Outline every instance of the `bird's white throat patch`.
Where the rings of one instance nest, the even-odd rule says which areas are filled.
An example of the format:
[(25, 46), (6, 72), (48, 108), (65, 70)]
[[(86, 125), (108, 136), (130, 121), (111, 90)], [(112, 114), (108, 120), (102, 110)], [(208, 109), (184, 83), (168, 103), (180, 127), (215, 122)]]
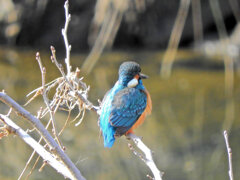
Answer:
[(130, 88), (136, 87), (138, 84), (138, 80), (134, 78), (132, 80), (128, 82), (127, 87)]

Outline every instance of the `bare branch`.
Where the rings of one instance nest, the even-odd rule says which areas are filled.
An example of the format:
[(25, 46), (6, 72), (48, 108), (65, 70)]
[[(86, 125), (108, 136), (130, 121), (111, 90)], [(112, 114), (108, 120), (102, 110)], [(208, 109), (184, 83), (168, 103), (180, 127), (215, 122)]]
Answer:
[(18, 114), (27, 120), (34, 126), (44, 139), (55, 154), (60, 158), (64, 165), (68, 168), (71, 173), (72, 177), (75, 177), (72, 179), (78, 179), (83, 180), (85, 179), (82, 175), (81, 173), (70, 159), (63, 151), (60, 147), (54, 140), (50, 134), (45, 128), (39, 119), (38, 119), (29, 112), (26, 110), (11, 98), (6, 94), (2, 92), (0, 92), (0, 100), (4, 103), (13, 108)]
[(22, 129), (17, 125), (10, 119), (7, 116), (0, 114), (0, 119), (1, 119), (3, 123), (7, 125), (7, 128), (11, 129), (11, 133), (12, 132), (17, 135), (30, 146), (42, 157), (45, 161), (60, 173), (66, 177), (70, 178), (71, 179), (76, 179), (70, 170), (61, 162), (56, 159), (57, 158), (47, 151), (37, 142), (29, 135)]
[[(26, 164), (25, 165), (25, 166), (22, 171), (18, 178), (18, 180), (20, 180), (25, 172), (26, 170), (33, 158), (36, 153), (35, 149), (30, 156)], [(29, 176), (31, 173), (30, 171)], [(38, 143), (40, 144), (39, 141)], [(35, 167), (34, 165), (33, 167)], [(26, 133), (27, 133), (27, 132), (26, 131)]]
[(67, 118), (63, 126), (58, 135), (60, 136), (66, 127), (69, 121), (71, 113), (71, 111), (69, 109)]
[(76, 126), (80, 125), (84, 117), (85, 113), (85, 109), (84, 108), (83, 113), (79, 112), (79, 113), (72, 122), (73, 122), (78, 118), (80, 117), (81, 114), (81, 117), (77, 123), (74, 125)]
[(41, 60), (40, 55), (38, 52), (36, 55), (36, 60), (37, 60), (41, 71), (42, 77), (42, 94), (44, 101), (44, 102), (46, 105), (48, 109), (48, 111), (50, 115), (50, 119), (52, 123), (53, 130), (53, 134), (55, 137), (60, 147), (61, 147), (61, 143), (59, 139), (57, 130), (56, 125), (55, 116), (54, 118), (54, 113), (49, 103), (49, 100), (47, 96), (45, 84), (46, 80), (45, 81), (46, 73), (46, 69), (47, 68), (43, 67)]
[[(22, 180), (21, 179), (26, 170), (33, 158), (36, 153), (35, 149), (30, 156), (28, 160), (25, 165), (25, 166), (22, 171), (18, 178), (18, 180)], [(34, 165), (28, 175), (26, 179), (29, 179), (27, 178), (31, 175), (32, 171), (35, 167), (35, 165), (38, 160), (40, 156), (39, 155), (37, 159), (34, 164)], [(38, 112), (37, 118), (39, 119), (41, 117), (42, 109), (41, 107), (40, 110)], [(35, 130), (35, 128), (32, 130), (28, 130), (27, 128), (26, 133), (31, 132)], [(42, 139), (42, 135), (38, 142), (40, 144), (43, 138)], [(48, 125), (49, 127), (50, 122), (51, 121), (49, 121), (46, 127), (47, 130)]]
[[(56, 79), (55, 79), (52, 81), (46, 84), (45, 85), (45, 86), (52, 87), (56, 85), (56, 81), (57, 83), (59, 79), (60, 79), (62, 78), (58, 78)], [(43, 86), (40, 87), (36, 89), (35, 89), (26, 95), (26, 97), (28, 97), (32, 94), (38, 92), (36, 91), (41, 91), (42, 87)]]
[[(157, 167), (154, 161), (153, 160), (152, 155), (152, 151), (142, 142), (141, 138), (137, 136), (134, 134), (131, 133), (127, 135), (127, 138), (129, 138), (133, 140), (133, 141), (136, 145), (145, 155), (145, 157), (144, 157), (140, 155), (136, 151), (136, 153), (134, 152), (135, 155), (139, 156), (141, 160), (143, 160), (148, 167), (149, 167), (152, 172), (154, 176), (154, 179), (157, 180), (162, 180), (162, 176), (163, 172), (162, 174), (161, 172)], [(150, 178), (149, 174), (148, 177)]]
[[(30, 171), (25, 179), (26, 180), (28, 180), (30, 176), (35, 168), (37, 164), (40, 159), (40, 156), (38, 156), (36, 160), (35, 161), (35, 162)], [(20, 179), (21, 178), (17, 179), (20, 180)]]
[(230, 180), (234, 180), (233, 174), (232, 163), (232, 151), (229, 144), (228, 135), (227, 131), (225, 129), (224, 134), (224, 135), (227, 151), (228, 155), (229, 169), (228, 174), (229, 172), (229, 178)]
[[(62, 75), (62, 76), (67, 83), (73, 93), (73, 96), (77, 98), (84, 103), (87, 109), (92, 110), (98, 113), (99, 107), (93, 106), (93, 104), (86, 98), (88, 97), (85, 97), (75, 89), (74, 89), (73, 85), (69, 82), (69, 80), (66, 75), (63, 69), (61, 64), (59, 64), (56, 58), (56, 51), (54, 47), (52, 46), (51, 45), (51, 50), (52, 54), (51, 59), (53, 63), (55, 63), (56, 66), (59, 70)], [(77, 71), (76, 73), (78, 73)]]
[(66, 51), (66, 56), (65, 61), (67, 69), (67, 75), (70, 75), (71, 71), (70, 58), (71, 44), (70, 46), (68, 40), (67, 36), (67, 32), (69, 23), (71, 19), (71, 15), (69, 13), (69, 2), (70, 1), (66, 0), (64, 5), (65, 13), (65, 25), (63, 30), (62, 28), (62, 33), (64, 40)]

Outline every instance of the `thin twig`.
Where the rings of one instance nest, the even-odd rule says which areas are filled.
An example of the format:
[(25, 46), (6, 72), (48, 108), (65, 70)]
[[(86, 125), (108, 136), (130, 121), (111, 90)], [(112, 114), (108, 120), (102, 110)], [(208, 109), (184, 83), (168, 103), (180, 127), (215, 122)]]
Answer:
[(12, 111), (12, 108), (10, 108), (6, 116), (9, 117)]
[(52, 154), (47, 151), (37, 142), (29, 135), (22, 129), (17, 125), (10, 119), (7, 116), (0, 114), (0, 118), (3, 122), (3, 123), (7, 125), (10, 130), (11, 128), (11, 132), (17, 135), (30, 146), (45, 160), (55, 169), (60, 173), (67, 177), (71, 179), (85, 179), (81, 176), (76, 177), (74, 173), (73, 175), (72, 172), (64, 164), (56, 159)]
[(38, 90), (37, 90), (35, 94), (22, 106), (26, 106), (30, 103), (38, 96), (42, 94), (42, 88)]
[(44, 67), (43, 66), (41, 60), (40, 55), (38, 52), (36, 55), (36, 60), (37, 60), (41, 71), (42, 77), (42, 89), (43, 93), (42, 94), (44, 101), (44, 102), (46, 105), (48, 109), (48, 111), (50, 115), (50, 119), (52, 123), (53, 131), (53, 133), (60, 147), (62, 146), (58, 136), (58, 132), (56, 127), (56, 123), (53, 110), (52, 109), (49, 103), (49, 98), (48, 100), (45, 86), (46, 68)]
[(63, 126), (58, 135), (60, 136), (66, 127), (69, 121), (71, 113), (71, 110), (69, 110), (67, 118)]
[(136, 134), (129, 134), (128, 133), (127, 138), (129, 138), (133, 140), (133, 141), (136, 145), (145, 155), (145, 157), (142, 156), (140, 157), (150, 169), (152, 172), (154, 176), (154, 179), (157, 180), (162, 180), (162, 176), (163, 172), (162, 174), (161, 172), (157, 167), (152, 157), (152, 151), (142, 142), (141, 138), (135, 135)]
[(63, 151), (60, 147), (54, 140), (50, 134), (45, 128), (39, 119), (38, 119), (26, 110), (11, 98), (6, 94), (4, 92), (0, 92), (0, 100), (7, 105), (13, 108), (18, 115), (21, 116), (30, 122), (37, 130), (47, 143), (52, 150), (59, 158), (71, 173), (71, 176), (75, 177), (72, 179), (79, 179), (84, 180), (85, 178), (83, 177), (81, 173), (70, 159)]
[[(54, 79), (54, 80), (44, 85), (47, 87), (54, 86), (58, 83), (55, 83), (59, 81), (59, 79), (61, 79), (61, 76), (60, 78)], [(39, 87), (36, 89), (35, 89), (26, 95), (26, 97), (27, 97), (36, 92), (37, 91), (41, 90), (42, 89), (42, 85), (41, 87)]]
[(99, 107), (93, 106), (93, 104), (85, 97), (74, 89), (72, 84), (71, 84), (66, 76), (65, 72), (64, 72), (61, 64), (59, 64), (56, 58), (56, 51), (54, 47), (52, 45), (51, 48), (50, 47), (52, 54), (51, 59), (53, 63), (55, 63), (56, 66), (59, 70), (62, 75), (62, 76), (69, 86), (72, 91), (74, 92), (74, 96), (82, 101), (89, 110), (92, 110), (98, 113)]
[[(30, 176), (35, 168), (37, 164), (40, 159), (40, 156), (38, 156), (33, 166), (28, 174), (25, 179), (26, 180), (28, 180)], [(19, 178), (19, 180), (20, 180), (20, 179)]]
[(228, 135), (227, 131), (225, 130), (223, 134), (224, 134), (225, 141), (228, 155), (229, 170), (228, 172), (229, 176), (229, 178), (230, 180), (234, 180), (233, 174), (232, 161), (232, 152), (231, 148), (229, 144)]
[(84, 107), (83, 112), (80, 119), (75, 125), (75, 126), (79, 126), (82, 122), (85, 115), (85, 109)]
[[(28, 160), (27, 163), (26, 163), (24, 168), (18, 178), (18, 180), (20, 180), (25, 172), (30, 163), (32, 159), (36, 153), (36, 151), (34, 150)], [(26, 178), (27, 180), (29, 177), (32, 173), (33, 169), (34, 169), (38, 161), (40, 156), (35, 160), (35, 162), (29, 173)], [(49, 120), (46, 126), (46, 128), (47, 130), (50, 124), (51, 124), (51, 120)], [(40, 145), (43, 139), (42, 135), (38, 141), (38, 142)], [(38, 114), (37, 118), (40, 118), (41, 116), (41, 108), (40, 111)]]
[(65, 13), (65, 25), (63, 30), (62, 28), (62, 33), (64, 40), (66, 51), (66, 56), (65, 61), (67, 69), (67, 75), (69, 76), (71, 72), (70, 58), (71, 44), (70, 46), (68, 40), (67, 36), (67, 32), (69, 23), (71, 19), (71, 15), (69, 13), (69, 2), (70, 1), (66, 0), (64, 5)]
[[(36, 153), (36, 151), (34, 150), (28, 160), (26, 164), (25, 165), (25, 166), (22, 171), (18, 178), (18, 180), (20, 180), (25, 172), (27, 168), (32, 160), (32, 159)], [(40, 110), (38, 112), (37, 118), (39, 119), (41, 117), (42, 109), (41, 107)], [(29, 130), (29, 131), (27, 129), (26, 133), (27, 133), (30, 131), (31, 133), (34, 129), (35, 131), (35, 127), (33, 130)], [(42, 138), (41, 136), (38, 142), (40, 144), (42, 140)], [(30, 176), (31, 172), (30, 170), (30, 172), (27, 177), (26, 179), (28, 179), (28, 176)], [(50, 120), (49, 122), (47, 126), (50, 124)], [(34, 167), (34, 165), (32, 168), (33, 171)], [(36, 165), (36, 162), (35, 163)]]
[[(25, 172), (26, 170), (33, 158), (36, 153), (35, 149), (30, 156), (26, 164), (25, 165), (25, 166), (18, 178), (18, 180), (20, 180)], [(40, 141), (42, 138), (37, 142), (40, 144)], [(34, 169), (34, 165), (33, 168), (31, 169)]]

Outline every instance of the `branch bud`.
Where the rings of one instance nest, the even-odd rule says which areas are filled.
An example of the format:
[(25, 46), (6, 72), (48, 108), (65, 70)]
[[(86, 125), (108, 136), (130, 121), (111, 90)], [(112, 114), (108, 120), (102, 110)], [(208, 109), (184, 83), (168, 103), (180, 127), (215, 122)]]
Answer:
[(53, 47), (55, 46), (50, 46), (51, 51), (54, 53), (56, 52), (55, 48)]
[(52, 55), (50, 58), (52, 62), (53, 64), (54, 62), (54, 57)]
[(46, 72), (46, 68), (44, 66), (42, 70), (45, 75)]
[(36, 59), (37, 61), (40, 57), (40, 53), (38, 51), (36, 54)]

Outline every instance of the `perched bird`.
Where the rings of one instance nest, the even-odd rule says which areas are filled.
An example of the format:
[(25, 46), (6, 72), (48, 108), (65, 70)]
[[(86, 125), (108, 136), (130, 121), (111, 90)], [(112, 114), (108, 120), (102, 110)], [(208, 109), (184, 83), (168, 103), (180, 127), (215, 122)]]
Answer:
[(147, 114), (151, 114), (152, 105), (151, 98), (148, 92), (144, 86), (143, 87), (142, 79), (149, 77), (141, 73), (140, 65), (133, 61), (129, 61), (121, 64), (119, 71), (119, 76), (118, 80), (115, 84), (112, 89), (107, 92), (101, 104), (100, 116), (99, 120), (101, 132), (104, 140), (104, 146), (110, 148), (113, 146), (116, 137), (118, 137), (132, 133), (135, 128), (142, 124)]

